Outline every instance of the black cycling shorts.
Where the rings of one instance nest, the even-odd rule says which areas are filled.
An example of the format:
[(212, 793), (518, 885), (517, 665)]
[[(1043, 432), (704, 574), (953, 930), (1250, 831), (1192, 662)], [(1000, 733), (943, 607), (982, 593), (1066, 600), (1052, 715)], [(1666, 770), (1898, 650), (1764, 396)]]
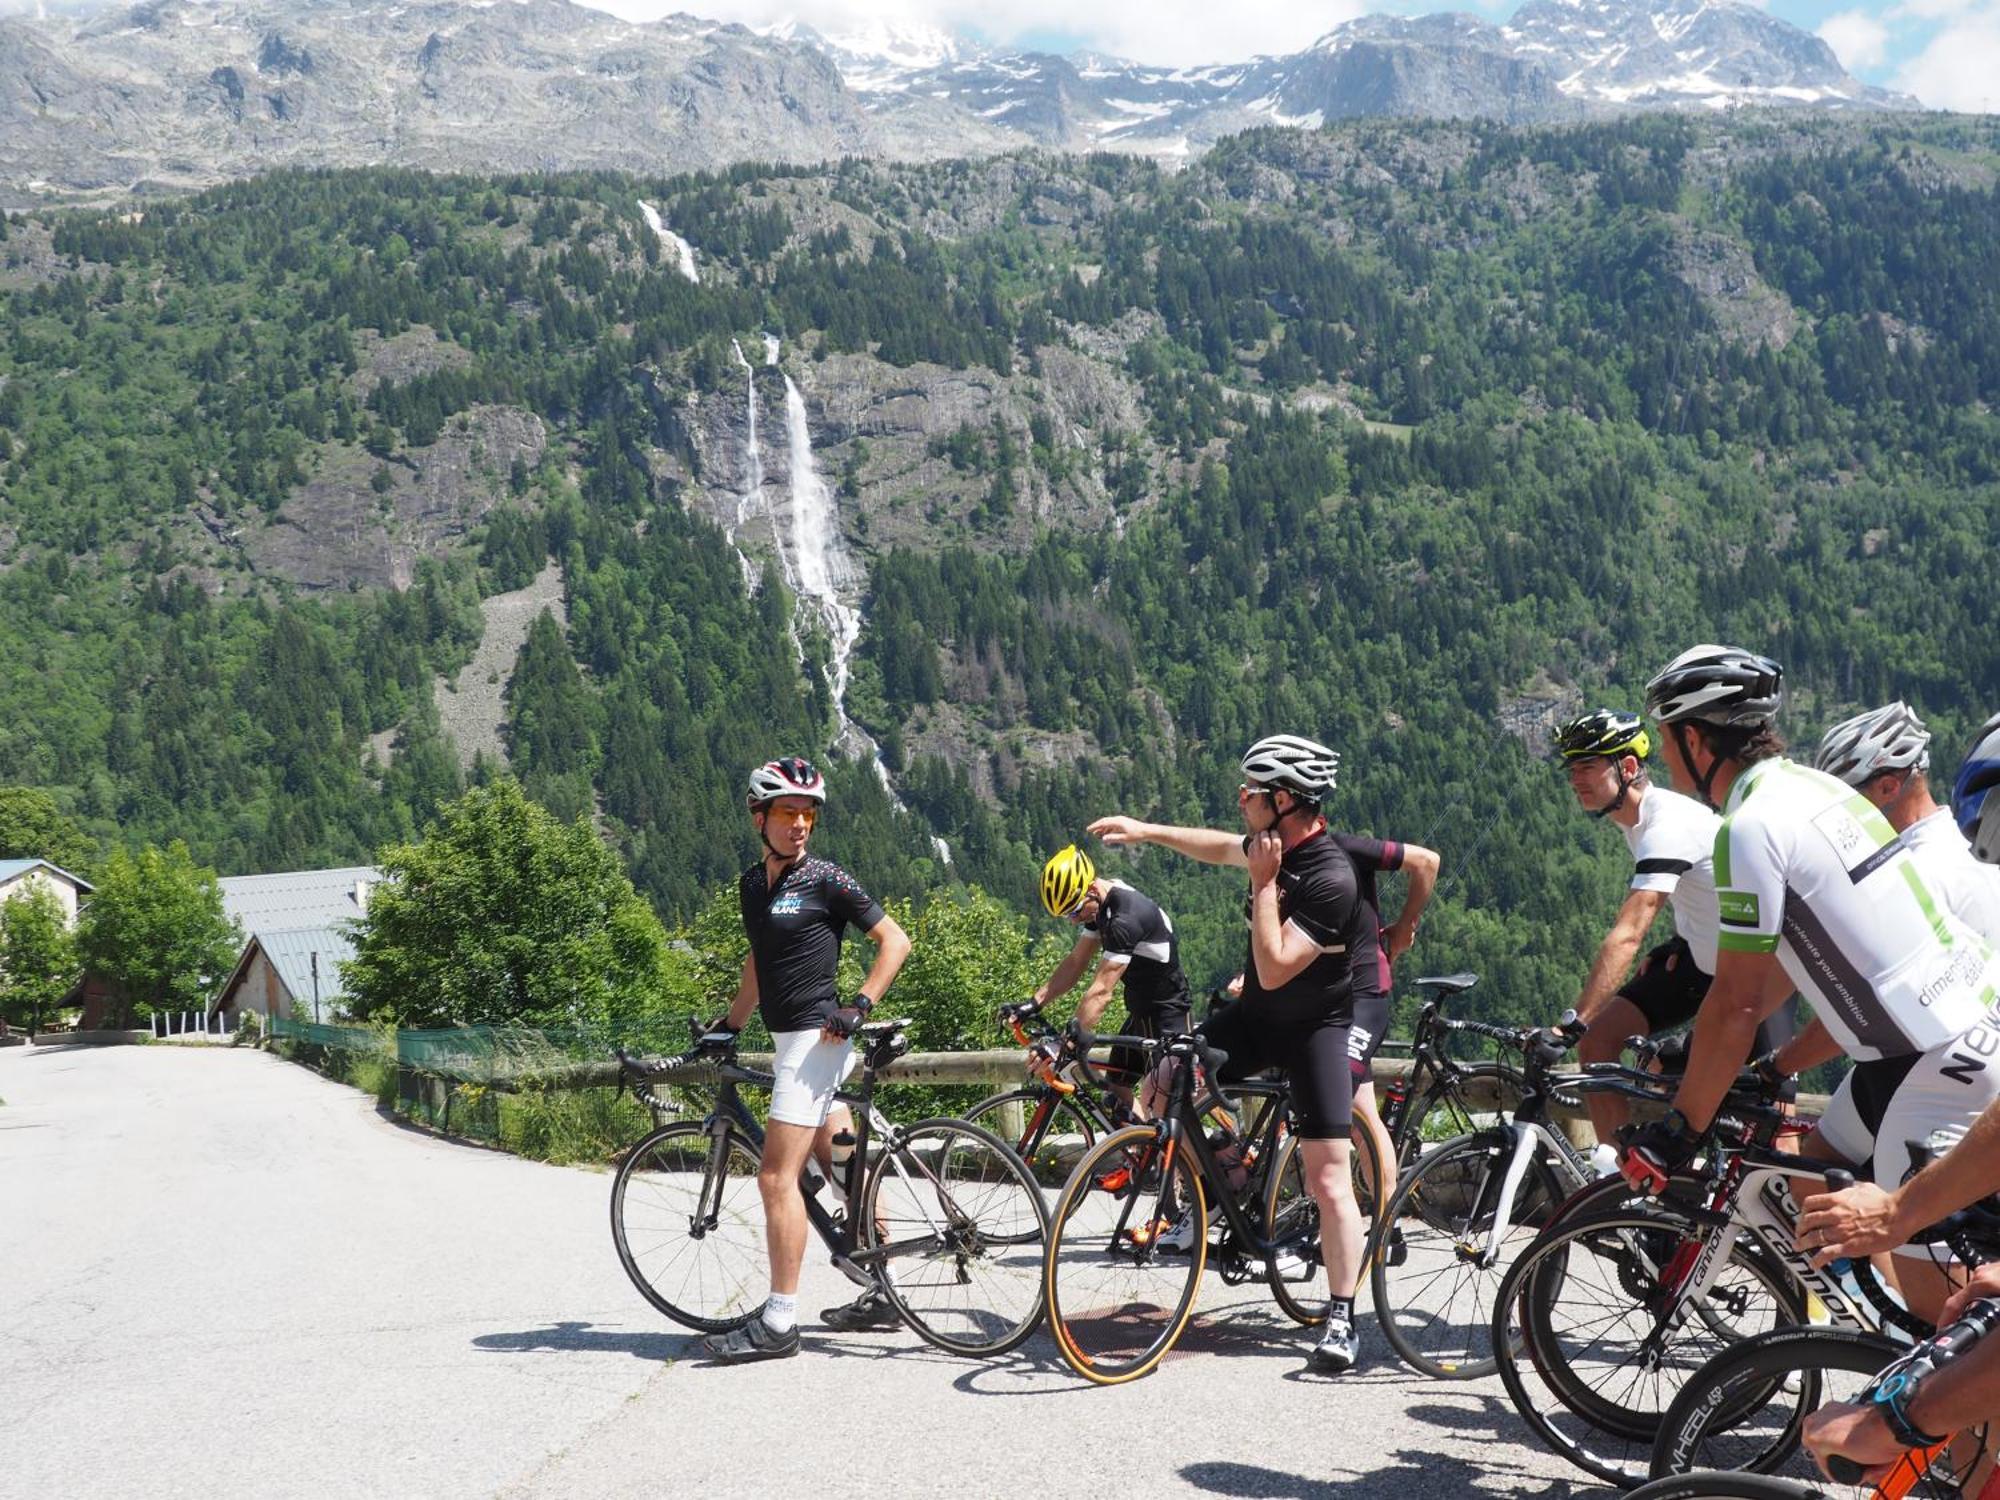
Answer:
[[(1632, 1004), (1646, 1017), (1649, 1034), (1655, 1036), (1693, 1021), (1713, 980), (1698, 967), (1685, 940), (1676, 936), (1652, 949), (1641, 971), (1616, 993)], [(1793, 1004), (1789, 1000), (1761, 1022), (1752, 1056), (1762, 1056), (1789, 1042), (1796, 1030)], [(1796, 1097), (1796, 1081), (1791, 1081), (1779, 1096), (1788, 1101)]]
[[(1190, 1010), (1185, 1004), (1177, 1007), (1150, 1007), (1140, 1011), (1128, 1010), (1119, 1028), (1121, 1034), (1139, 1036), (1154, 1040), (1186, 1033), (1190, 1028)], [(1107, 1066), (1113, 1081), (1122, 1084), (1132, 1083), (1148, 1064), (1145, 1053), (1139, 1049), (1121, 1045), (1112, 1047), (1108, 1054)]]
[(1371, 1081), (1371, 1063), (1386, 1037), (1391, 1017), (1391, 1004), (1388, 996), (1359, 996), (1354, 999), (1348, 1054), (1353, 1085), (1356, 1089)]
[(1289, 1083), (1298, 1132), (1303, 1139), (1348, 1139), (1352, 1122), (1352, 1075), (1348, 1066), (1349, 1028), (1345, 1022), (1326, 1019), (1273, 1022), (1247, 1014), (1248, 1007), (1238, 1004), (1221, 1009), (1199, 1028), (1209, 1044), (1230, 1054), (1216, 1082), (1226, 1085), (1274, 1067), (1283, 1071)]

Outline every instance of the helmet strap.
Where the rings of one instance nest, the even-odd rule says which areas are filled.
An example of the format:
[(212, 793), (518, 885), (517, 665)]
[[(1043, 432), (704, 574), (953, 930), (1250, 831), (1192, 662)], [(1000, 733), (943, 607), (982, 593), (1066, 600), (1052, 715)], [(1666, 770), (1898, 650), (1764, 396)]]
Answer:
[(1620, 810), (1628, 802), (1630, 790), (1638, 778), (1626, 775), (1623, 764), (1627, 755), (1621, 754), (1613, 759), (1616, 766), (1619, 783), (1619, 790), (1616, 798), (1601, 808), (1589, 811), (1589, 815), (1596, 819), (1608, 817)]
[[(1719, 811), (1719, 807), (1712, 794), (1713, 782), (1723, 763), (1723, 756), (1711, 752), (1711, 759), (1706, 771), (1695, 774), (1695, 789), (1698, 799), (1712, 810)], [(1687, 724), (1675, 722), (1665, 727), (1674, 734), (1683, 759), (1692, 772), (1694, 761), (1688, 736), (1699, 737)]]

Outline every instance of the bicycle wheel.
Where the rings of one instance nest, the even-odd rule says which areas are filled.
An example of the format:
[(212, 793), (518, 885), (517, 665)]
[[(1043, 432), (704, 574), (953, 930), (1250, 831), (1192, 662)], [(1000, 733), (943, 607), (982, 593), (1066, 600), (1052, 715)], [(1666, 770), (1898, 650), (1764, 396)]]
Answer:
[(915, 1332), (937, 1348), (965, 1355), (992, 1355), (1014, 1348), (1029, 1337), (1042, 1320), (1041, 1267), (1049, 1218), (1041, 1189), (1009, 1147), (990, 1131), (954, 1119), (926, 1119), (902, 1131), (899, 1146), (876, 1159), (863, 1189), (863, 1243), (884, 1251), (880, 1281), (888, 1298)]
[(622, 1266), (645, 1298), (669, 1318), (699, 1332), (722, 1332), (738, 1326), (760, 1311), (769, 1285), (764, 1215), (757, 1179), (758, 1157), (742, 1134), (725, 1125), (719, 1138), (701, 1121), (671, 1123), (647, 1135), (626, 1154), (614, 1177), (610, 1204), (612, 1232)]
[[(1024, 1087), (994, 1095), (970, 1107), (960, 1118), (989, 1130), (1006, 1142), (1052, 1198), (1067, 1177), (1070, 1153), (1058, 1147), (1080, 1138), (1081, 1150), (1088, 1150), (1097, 1138), (1097, 1127), (1089, 1112), (1071, 1097), (1046, 1088)], [(1014, 1108), (1018, 1110), (1018, 1128), (1001, 1128)]]
[(1471, 1379), (1493, 1374), (1495, 1359), (1491, 1342), (1496, 1292), (1510, 1263), (1533, 1239), (1563, 1195), (1564, 1182), (1541, 1152), (1527, 1170), (1508, 1213), (1510, 1229), (1497, 1245), (1487, 1246), (1516, 1140), (1512, 1128), (1482, 1131), (1433, 1148), (1403, 1180), (1383, 1217), (1383, 1243), (1372, 1258), (1371, 1290), (1378, 1322), (1387, 1342), (1411, 1369), (1437, 1379)]
[(1647, 1477), (1660, 1419), (1687, 1379), (1723, 1346), (1776, 1326), (1805, 1322), (1804, 1298), (1787, 1273), (1746, 1242), (1739, 1242), (1700, 1304), (1671, 1315), (1676, 1290), (1711, 1232), (1668, 1204), (1628, 1203), (1550, 1225), (1516, 1261), (1497, 1293), (1491, 1338), (1496, 1362), (1513, 1403), (1541, 1440), (1572, 1463), (1607, 1482), (1627, 1487)]
[(1185, 1212), (1193, 1212), (1197, 1226), (1206, 1223), (1206, 1199), (1200, 1177), (1188, 1152), (1175, 1143), (1163, 1144), (1158, 1127), (1138, 1124), (1103, 1137), (1072, 1172), (1054, 1210), (1044, 1269), (1044, 1286), (1051, 1329), (1064, 1359), (1078, 1374), (1098, 1384), (1119, 1384), (1149, 1373), (1177, 1340), (1191, 1317), (1207, 1258), (1207, 1235), (1195, 1233), (1191, 1250), (1178, 1254), (1158, 1249), (1157, 1240)]
[[(1278, 1160), (1268, 1177), (1260, 1222), (1268, 1239), (1282, 1249), (1266, 1263), (1266, 1279), (1281, 1310), (1296, 1322), (1310, 1327), (1326, 1320), (1328, 1283), (1324, 1272), (1319, 1206), (1306, 1187), (1300, 1138), (1288, 1135), (1280, 1146)], [(1349, 1156), (1354, 1197), (1362, 1216), (1364, 1262), (1376, 1245), (1381, 1219), (1369, 1182), (1382, 1180), (1375, 1162), (1375, 1143), (1367, 1130), (1354, 1131)]]
[(1828, 1400), (1850, 1401), (1872, 1381), (1876, 1372), (1903, 1354), (1908, 1347), (1884, 1335), (1846, 1328), (1809, 1327), (1780, 1329), (1728, 1346), (1700, 1368), (1671, 1404), (1661, 1422), (1652, 1455), (1651, 1472), (1655, 1477), (1704, 1470), (1752, 1471), (1802, 1480), (1818, 1480), (1817, 1469), (1799, 1445), (1804, 1418)]
[(1838, 1490), (1824, 1482), (1804, 1483), (1755, 1473), (1705, 1472), (1671, 1476), (1647, 1483), (1629, 1492), (1628, 1500), (1833, 1500)]

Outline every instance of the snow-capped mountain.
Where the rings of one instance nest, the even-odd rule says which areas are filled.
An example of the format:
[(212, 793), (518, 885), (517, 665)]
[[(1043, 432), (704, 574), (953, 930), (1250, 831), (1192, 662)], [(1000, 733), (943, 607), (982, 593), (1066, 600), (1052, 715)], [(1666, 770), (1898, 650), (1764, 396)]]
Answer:
[(995, 47), (932, 28), (877, 24), (830, 36), (793, 23), (760, 32), (682, 14), (639, 25), (566, 0), (120, 0), (88, 10), (0, 16), (0, 207), (62, 197), (176, 189), (283, 166), (400, 163), (449, 170), (717, 168), (748, 159), (810, 162), (851, 155), (909, 159), (986, 155), (1032, 145), (1068, 150), (1121, 150), (1179, 160), (1238, 130), (1378, 115), (1559, 122), (1620, 110), (1765, 106), (1900, 109), (1918, 104), (1849, 78), (1824, 42), (1740, 0), (1528, 0), (1504, 26), (1464, 14), (1359, 18), (1294, 54), (1172, 70), (1093, 53), (1062, 57)]
[(1483, 117), (1518, 123), (1573, 120), (1618, 110), (1779, 106), (1909, 109), (1918, 101), (1866, 85), (1848, 76), (1824, 41), (1741, 0), (1530, 0), (1503, 26), (1460, 12), (1411, 17), (1376, 15), (1346, 23), (1296, 54), (1168, 70), (1089, 53), (1063, 57), (966, 46), (945, 61), (898, 68), (874, 49), (863, 66), (830, 49), (829, 55), (871, 110), (892, 114), (914, 99), (943, 104), (1040, 144), (1071, 149), (1112, 148), (1174, 156), (1255, 124), (1313, 125), (1360, 116)]

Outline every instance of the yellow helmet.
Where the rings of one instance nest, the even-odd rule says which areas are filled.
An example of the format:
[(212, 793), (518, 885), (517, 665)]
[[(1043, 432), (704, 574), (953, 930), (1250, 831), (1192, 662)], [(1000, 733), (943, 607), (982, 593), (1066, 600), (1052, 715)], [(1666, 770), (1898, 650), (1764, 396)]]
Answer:
[(1040, 894), (1043, 905), (1050, 915), (1060, 918), (1068, 916), (1083, 902), (1095, 877), (1095, 868), (1088, 857), (1072, 843), (1050, 858), (1044, 866), (1040, 883)]

